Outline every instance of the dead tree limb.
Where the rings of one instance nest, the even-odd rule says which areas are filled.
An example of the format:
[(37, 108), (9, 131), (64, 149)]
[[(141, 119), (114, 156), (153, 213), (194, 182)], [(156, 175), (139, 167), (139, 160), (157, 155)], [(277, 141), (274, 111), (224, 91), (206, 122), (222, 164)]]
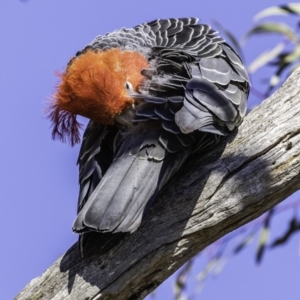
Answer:
[(299, 68), (277, 92), (249, 114), (240, 128), (234, 140), (231, 136), (206, 156), (195, 156), (184, 166), (179, 176), (171, 181), (168, 186), (159, 196), (155, 204), (145, 218), (142, 225), (136, 233), (127, 236), (115, 247), (103, 256), (97, 255), (97, 241), (87, 258), (80, 259), (75, 244), (43, 274), (30, 282), (16, 298), (17, 300), (80, 299), (142, 299), (188, 260), (204, 248), (231, 231), (258, 217), (296, 191), (300, 188), (300, 71)]

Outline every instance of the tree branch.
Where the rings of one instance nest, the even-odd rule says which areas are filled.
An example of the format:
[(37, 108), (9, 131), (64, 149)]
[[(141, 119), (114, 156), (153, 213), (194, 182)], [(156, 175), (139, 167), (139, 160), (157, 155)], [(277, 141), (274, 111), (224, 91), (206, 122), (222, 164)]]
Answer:
[(88, 256), (83, 259), (77, 254), (76, 243), (43, 274), (30, 282), (16, 298), (16, 300), (67, 299), (142, 299), (187, 261), (207, 246), (226, 234), (259, 216), (280, 202), (300, 188), (300, 69), (298, 69), (277, 92), (252, 111), (245, 119), (234, 140), (232, 136), (223, 141), (219, 146), (206, 156), (195, 156), (188, 161), (180, 173), (180, 177), (173, 179), (159, 196), (155, 204), (150, 210), (137, 232), (127, 236), (116, 246), (103, 256), (97, 255), (97, 236)]

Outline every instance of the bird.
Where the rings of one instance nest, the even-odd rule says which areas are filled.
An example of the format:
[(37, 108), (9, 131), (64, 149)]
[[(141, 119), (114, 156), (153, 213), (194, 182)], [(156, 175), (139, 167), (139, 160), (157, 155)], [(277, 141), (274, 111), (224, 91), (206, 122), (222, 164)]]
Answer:
[(220, 140), (235, 130), (242, 122), (246, 114), (250, 85), (250, 81), (245, 67), (236, 51), (209, 25), (199, 23), (199, 18), (170, 18), (159, 19), (141, 24), (132, 28), (123, 28), (97, 37), (70, 60), (64, 72), (59, 74), (60, 80), (48, 109), (48, 116), (52, 124), (52, 137), (74, 145), (80, 142), (80, 131), (82, 126), (77, 119), (78, 115), (88, 118), (89, 122), (84, 132), (78, 159), (79, 173), (79, 192), (77, 214), (72, 230), (79, 235), (81, 253), (84, 248), (84, 239), (90, 232), (96, 232), (110, 238), (121, 233), (133, 233), (138, 229), (145, 215), (162, 189), (192, 155), (202, 153), (217, 145)]

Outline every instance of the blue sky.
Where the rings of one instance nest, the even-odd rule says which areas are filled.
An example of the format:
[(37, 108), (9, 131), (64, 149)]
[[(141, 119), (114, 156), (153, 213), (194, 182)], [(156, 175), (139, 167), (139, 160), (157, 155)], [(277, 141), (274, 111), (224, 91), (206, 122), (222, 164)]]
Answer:
[[(44, 109), (57, 84), (57, 79), (54, 75), (55, 70), (63, 70), (70, 58), (96, 36), (123, 27), (131, 27), (143, 22), (159, 18), (197, 16), (204, 23), (212, 23), (215, 19), (240, 38), (252, 25), (252, 17), (262, 9), (272, 5), (283, 4), (279, 1), (203, 0), (153, 0), (149, 1), (91, 0), (51, 0), (5, 1), (1, 0), (0, 5), (0, 67), (0, 105), (2, 114), (0, 121), (1, 152), (0, 161), (1, 168), (0, 185), (1, 196), (0, 207), (1, 215), (0, 224), (2, 228), (0, 254), (0, 299), (13, 299), (30, 280), (38, 276), (72, 245), (78, 238), (70, 229), (75, 216), (78, 188), (78, 174), (76, 163), (79, 147), (72, 148), (57, 141), (52, 141), (49, 121), (45, 118)], [(209, 300), (218, 299), (299, 299), (300, 295), (299, 277), (300, 273), (298, 237), (295, 236), (286, 247), (270, 252), (259, 267), (254, 264), (255, 244), (231, 261), (218, 278), (210, 277), (201, 295), (196, 298)], [(251, 39), (245, 48), (246, 63), (250, 63), (261, 51), (274, 45), (273, 40), (261, 37)], [(172, 299), (171, 278), (157, 290), (156, 299)], [(273, 227), (279, 231), (286, 225), (286, 219), (280, 218)], [(250, 97), (250, 106), (257, 104), (259, 99)], [(197, 267), (204, 262), (199, 259)]]

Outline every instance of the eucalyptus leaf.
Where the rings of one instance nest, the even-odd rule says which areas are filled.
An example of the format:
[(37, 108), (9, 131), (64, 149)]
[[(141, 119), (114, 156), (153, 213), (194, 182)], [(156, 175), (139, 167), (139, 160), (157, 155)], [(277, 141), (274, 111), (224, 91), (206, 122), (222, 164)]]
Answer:
[(275, 6), (267, 8), (255, 15), (253, 19), (255, 22), (263, 18), (276, 15), (292, 15), (290, 14), (299, 15), (300, 13), (300, 3), (290, 3), (286, 5)]
[(298, 37), (295, 31), (285, 23), (273, 22), (266, 22), (252, 28), (251, 30), (247, 32), (244, 38), (244, 40), (248, 39), (249, 37), (254, 35), (257, 34), (263, 34), (261, 33), (268, 34), (273, 33), (277, 34), (281, 34), (288, 38), (290, 40), (294, 42), (298, 42)]
[(256, 262), (259, 263), (261, 262), (263, 255), (265, 251), (267, 240), (268, 242), (269, 234), (269, 229), (267, 227), (263, 227), (265, 228), (262, 228), (260, 236), (259, 241), (258, 249), (256, 255)]
[(265, 65), (277, 57), (282, 52), (285, 47), (285, 43), (283, 42), (282, 42), (278, 44), (272, 49), (264, 52), (252, 61), (248, 67), (248, 69), (249, 73), (253, 73), (263, 66)]
[(246, 238), (239, 244), (234, 248), (233, 252), (234, 254), (238, 254), (241, 251), (248, 245), (253, 241), (253, 239), (254, 233), (249, 234), (251, 235), (246, 236)]
[(283, 64), (289, 63), (293, 63), (297, 61), (300, 57), (300, 45), (297, 45), (291, 52), (283, 56), (282, 59)]

